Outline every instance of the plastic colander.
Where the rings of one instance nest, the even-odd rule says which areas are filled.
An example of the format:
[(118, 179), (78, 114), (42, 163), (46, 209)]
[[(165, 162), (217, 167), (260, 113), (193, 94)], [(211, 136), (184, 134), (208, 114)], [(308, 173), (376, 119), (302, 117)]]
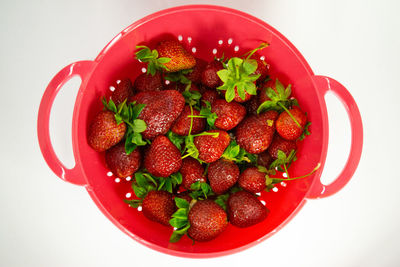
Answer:
[[(171, 8), (150, 15), (132, 24), (117, 35), (100, 53), (94, 61), (79, 61), (65, 67), (52, 79), (44, 93), (39, 109), (38, 120), (38, 135), (40, 147), (45, 160), (54, 173), (65, 181), (84, 187), (103, 214), (125, 233), (137, 241), (153, 249), (172, 255), (187, 257), (212, 257), (230, 254), (245, 249), (266, 239), (280, 229), (297, 213), (307, 200), (326, 197), (336, 193), (349, 181), (356, 169), (361, 155), (363, 139), (363, 134), (361, 117), (355, 101), (346, 89), (334, 79), (323, 76), (315, 75), (298, 50), (283, 36), (268, 24), (248, 14), (221, 6), (194, 5)], [(127, 77), (133, 79), (143, 71), (145, 66), (134, 59), (135, 46), (141, 43), (148, 44), (161, 39), (166, 35), (176, 36), (195, 56), (210, 61), (215, 55), (220, 57), (224, 51), (225, 56), (240, 55), (266, 41), (271, 45), (259, 53), (270, 64), (271, 78), (278, 77), (285, 84), (291, 83), (296, 97), (312, 123), (310, 129), (312, 133), (298, 147), (298, 159), (291, 167), (291, 176), (306, 174), (321, 162), (321, 167), (315, 174), (307, 178), (276, 185), (273, 191), (263, 193), (260, 198), (271, 211), (269, 217), (261, 223), (251, 227), (242, 229), (229, 225), (226, 231), (213, 241), (192, 245), (190, 238), (184, 237), (177, 243), (168, 243), (172, 229), (153, 222), (144, 217), (141, 211), (129, 207), (122, 199), (133, 197), (130, 178), (122, 179), (116, 177), (105, 168), (104, 154), (95, 151), (89, 147), (87, 140), (88, 125), (96, 113), (103, 108), (100, 99), (103, 95), (110, 95), (112, 89), (120, 79)], [(335, 180), (330, 185), (323, 185), (320, 180), (328, 149), (328, 119), (324, 95), (329, 91), (333, 92), (342, 102), (346, 109), (350, 122), (352, 135), (350, 153), (344, 168)], [(49, 137), (49, 120), (53, 102), (57, 94), (68, 80), (77, 75), (81, 77), (82, 82), (78, 92), (73, 112), (72, 131), (73, 152), (76, 164), (73, 169), (67, 169), (55, 154)]]

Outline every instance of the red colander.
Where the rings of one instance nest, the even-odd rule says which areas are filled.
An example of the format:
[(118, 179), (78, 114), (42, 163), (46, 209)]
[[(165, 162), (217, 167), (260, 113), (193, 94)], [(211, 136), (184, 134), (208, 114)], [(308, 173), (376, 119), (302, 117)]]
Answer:
[[(172, 255), (196, 258), (226, 255), (245, 249), (267, 238), (284, 226), (300, 209), (307, 199), (321, 198), (332, 195), (344, 187), (356, 170), (362, 152), (363, 134), (361, 117), (355, 101), (346, 89), (334, 79), (323, 76), (315, 75), (299, 51), (282, 35), (266, 23), (248, 14), (224, 7), (203, 5), (193, 5), (167, 9), (148, 16), (132, 24), (117, 35), (100, 53), (94, 61), (81, 61), (70, 64), (60, 71), (49, 84), (41, 101), (38, 117), (38, 135), (40, 147), (44, 158), (55, 174), (64, 180), (84, 187), (103, 214), (125, 233), (141, 243), (153, 249)], [(128, 77), (133, 79), (143, 71), (145, 66), (134, 59), (135, 46), (141, 43), (148, 43), (161, 38), (166, 34), (176, 36), (195, 56), (210, 61), (215, 55), (220, 57), (224, 51), (225, 56), (241, 55), (265, 41), (271, 45), (259, 53), (270, 64), (271, 78), (278, 77), (285, 84), (291, 84), (296, 97), (312, 123), (310, 130), (313, 133), (302, 142), (298, 150), (298, 159), (291, 167), (291, 176), (298, 176), (307, 173), (320, 163), (321, 167), (315, 174), (307, 178), (280, 184), (272, 191), (263, 193), (260, 198), (271, 211), (269, 217), (261, 223), (249, 228), (240, 229), (231, 225), (218, 237), (213, 241), (192, 245), (190, 238), (184, 237), (177, 243), (168, 243), (172, 229), (148, 220), (140, 211), (129, 207), (122, 199), (132, 197), (131, 178), (121, 179), (114, 176), (106, 169), (103, 154), (94, 151), (87, 143), (87, 132), (89, 123), (96, 113), (103, 108), (100, 99), (103, 95), (110, 95), (110, 91), (120, 79)], [(333, 92), (342, 102), (349, 116), (352, 134), (350, 153), (344, 168), (337, 178), (330, 185), (323, 185), (319, 179), (325, 162), (328, 145), (328, 119), (324, 95), (329, 91)], [(57, 157), (51, 143), (49, 133), (49, 120), (53, 101), (64, 84), (75, 75), (79, 75), (82, 81), (76, 100), (73, 113), (72, 134), (73, 152), (76, 164), (74, 168), (68, 170)]]

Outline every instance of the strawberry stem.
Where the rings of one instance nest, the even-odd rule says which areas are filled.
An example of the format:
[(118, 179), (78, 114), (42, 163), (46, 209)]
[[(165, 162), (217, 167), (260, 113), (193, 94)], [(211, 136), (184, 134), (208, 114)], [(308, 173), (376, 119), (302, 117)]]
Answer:
[(286, 175), (287, 173), (287, 178), (290, 179), (289, 174), (287, 168), (286, 163), (283, 164)]
[(189, 115), (186, 117), (193, 118), (206, 118), (206, 116), (200, 115)]
[(245, 53), (242, 57), (246, 56), (248, 53), (248, 57), (247, 55), (246, 59), (249, 59), (256, 51), (261, 50), (269, 46), (269, 43), (265, 42), (263, 43), (262, 43), (256, 48), (252, 50)]
[(204, 132), (202, 133), (198, 133), (200, 134), (191, 135), (194, 137), (207, 135), (214, 136), (212, 137), (217, 138), (219, 136), (219, 132), (213, 133), (208, 132)]
[(191, 133), (193, 125), (193, 116), (192, 118), (193, 114), (193, 109), (191, 103), (189, 106), (191, 111), (190, 120), (190, 126), (188, 135), (191, 135)]
[(303, 129), (299, 123), (294, 117), (291, 113), (282, 103), (278, 102), (278, 105), (284, 109), (289, 115), (292, 119), (297, 125), (300, 129)]
[(181, 157), (181, 159), (183, 159), (187, 157), (192, 155), (193, 154), (195, 153), (193, 152), (191, 152)]
[[(309, 176), (316, 172), (320, 167), (321, 165), (321, 163), (318, 163), (316, 167), (309, 173), (305, 175), (297, 177), (291, 178), (279, 178), (279, 180), (286, 181), (294, 180), (308, 177)], [(278, 178), (274, 178), (272, 179), (276, 179)]]

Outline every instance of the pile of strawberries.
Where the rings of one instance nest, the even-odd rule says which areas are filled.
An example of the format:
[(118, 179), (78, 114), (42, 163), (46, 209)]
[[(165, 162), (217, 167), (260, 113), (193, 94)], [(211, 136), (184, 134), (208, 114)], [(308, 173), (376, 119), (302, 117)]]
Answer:
[[(128, 78), (118, 83), (110, 99), (103, 98), (104, 109), (93, 118), (88, 133), (88, 144), (97, 151), (105, 153), (106, 166), (118, 177), (134, 176), (132, 187), (136, 197), (125, 201), (133, 208), (142, 207), (143, 214), (149, 219), (174, 228), (170, 242), (177, 242), (184, 234), (195, 241), (210, 241), (223, 232), (229, 223), (237, 227), (249, 227), (262, 221), (268, 216), (269, 210), (258, 198), (257, 193), (271, 190), (276, 183), (303, 178), (313, 173), (319, 166), (308, 174), (300, 177), (290, 177), (288, 171), (290, 165), (296, 158), (297, 143), (309, 135), (307, 117), (291, 94), (291, 86), (284, 87), (277, 79), (271, 80), (268, 75), (268, 66), (256, 52), (269, 46), (265, 43), (241, 57), (215, 59), (208, 63), (192, 55), (176, 40), (163, 40), (152, 50), (146, 46), (137, 46), (136, 57), (139, 61), (147, 64), (147, 72), (137, 76), (133, 84)], [(277, 171), (285, 173), (285, 178), (274, 177)]]

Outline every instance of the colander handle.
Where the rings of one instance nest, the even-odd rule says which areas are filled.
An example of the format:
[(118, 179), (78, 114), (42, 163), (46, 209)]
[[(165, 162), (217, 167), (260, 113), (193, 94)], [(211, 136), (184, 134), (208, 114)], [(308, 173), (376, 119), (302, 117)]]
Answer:
[(355, 101), (351, 95), (343, 85), (331, 78), (323, 76), (314, 76), (313, 78), (316, 85), (320, 92), (324, 95), (331, 90), (342, 102), (345, 107), (349, 117), (352, 135), (351, 140), (350, 154), (349, 155), (346, 163), (343, 169), (337, 178), (331, 183), (327, 185), (323, 185), (320, 180), (316, 180), (310, 190), (307, 196), (309, 198), (323, 198), (332, 195), (342, 189), (352, 177), (359, 163), (362, 152), (363, 138), (363, 129), (361, 116), (359, 110)]
[(81, 167), (77, 162), (74, 167), (71, 169), (66, 168), (58, 158), (56, 155), (51, 143), (49, 125), (50, 115), (53, 103), (58, 93), (65, 83), (70, 80), (73, 76), (78, 75), (81, 77), (82, 83), (86, 83), (87, 79), (90, 75), (95, 65), (93, 61), (80, 61), (71, 64), (65, 67), (55, 75), (47, 87), (41, 100), (38, 114), (37, 131), (40, 149), (46, 162), (51, 169), (57, 176), (66, 181), (78, 185), (85, 185), (86, 183)]

